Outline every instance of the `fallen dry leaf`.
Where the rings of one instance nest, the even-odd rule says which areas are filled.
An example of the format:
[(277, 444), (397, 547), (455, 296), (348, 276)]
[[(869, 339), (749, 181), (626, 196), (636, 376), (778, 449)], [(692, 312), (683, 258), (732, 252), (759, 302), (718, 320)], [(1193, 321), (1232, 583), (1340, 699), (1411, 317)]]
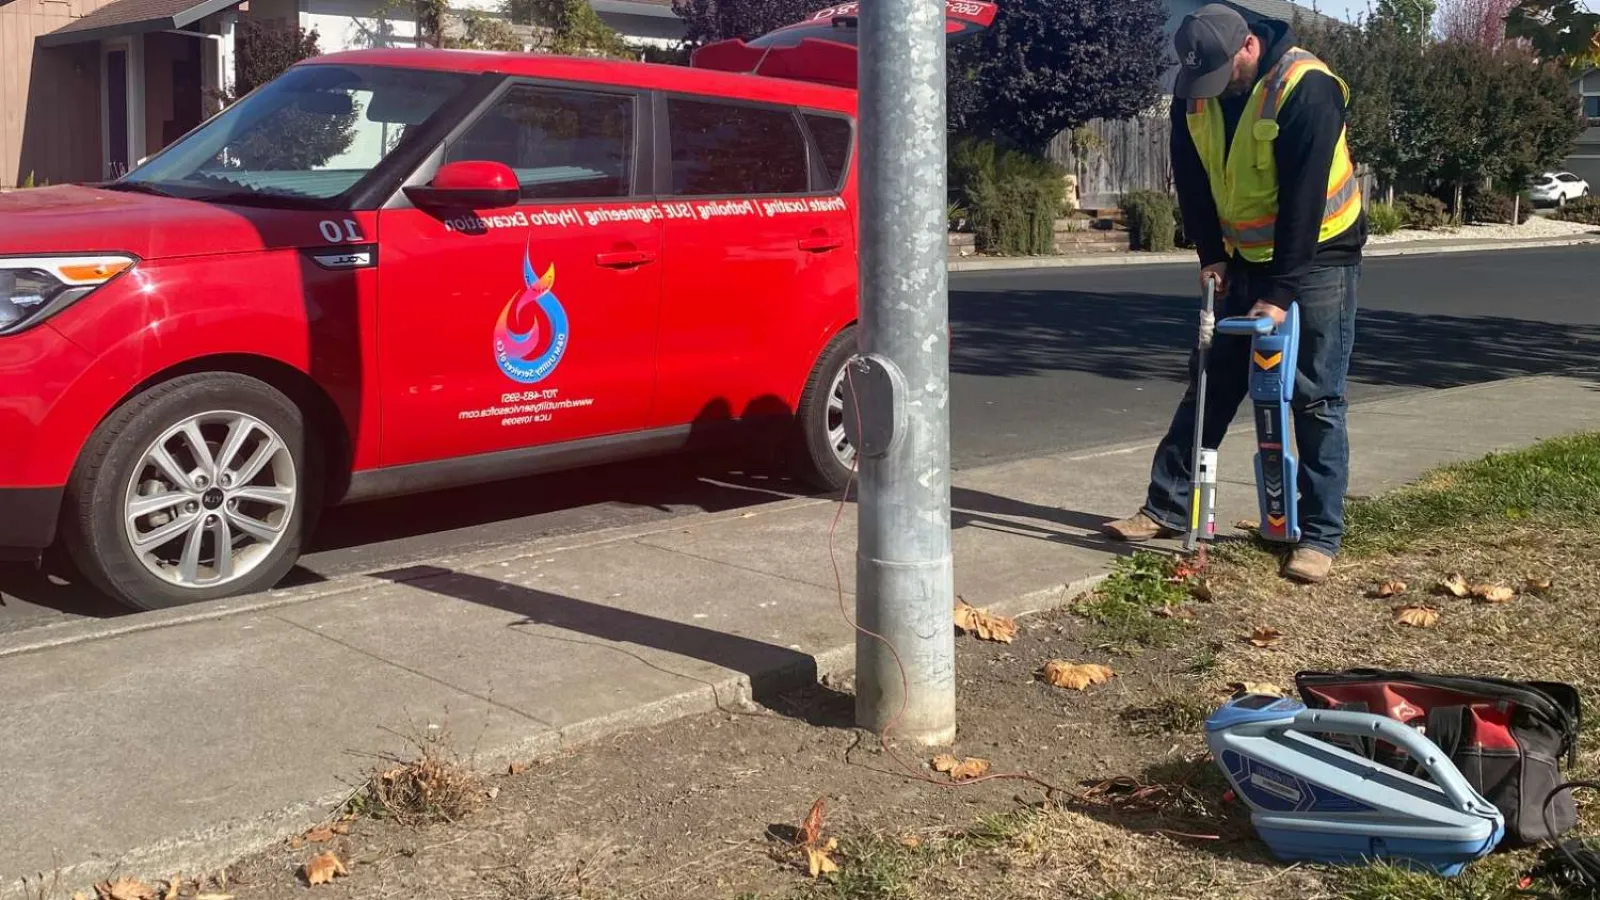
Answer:
[(1242, 519), (1235, 522), (1235, 528), (1244, 531), (1255, 531), (1259, 530), (1260, 524), (1258, 521), (1245, 519)]
[(304, 841), (312, 843), (322, 843), (330, 840), (334, 837), (335, 831), (330, 825), (323, 824), (313, 828), (303, 834), (302, 837)]
[(1168, 581), (1174, 583), (1182, 583), (1199, 575), (1202, 570), (1202, 564), (1197, 560), (1185, 559), (1178, 562), (1174, 567)]
[(1420, 628), (1430, 628), (1437, 624), (1440, 619), (1440, 613), (1436, 608), (1421, 606), (1405, 606), (1397, 608), (1394, 612), (1395, 619), (1399, 624)]
[(824, 808), (824, 798), (819, 797), (805, 818), (801, 826), (798, 839), (801, 845), (810, 847), (815, 845), (820, 841), (822, 832)]
[(1012, 643), (1019, 629), (1013, 619), (976, 608), (958, 598), (954, 615), (956, 626), (963, 632), (974, 633), (982, 640), (1004, 643)]
[(1552, 589), (1553, 585), (1553, 579), (1546, 577), (1529, 577), (1524, 584), (1524, 589), (1526, 592), (1538, 595), (1543, 595)]
[(115, 882), (103, 882), (95, 887), (102, 900), (156, 900), (157, 894), (154, 888), (128, 876), (119, 877)]
[(1208, 580), (1203, 578), (1199, 578), (1190, 582), (1189, 587), (1190, 595), (1196, 600), (1209, 603), (1214, 601), (1214, 594), (1212, 589)]
[(168, 881), (166, 891), (163, 896), (163, 900), (178, 900), (182, 880), (180, 872), (179, 876)]
[(1154, 611), (1154, 615), (1160, 618), (1179, 619), (1194, 619), (1194, 611), (1186, 606), (1180, 606), (1176, 607), (1169, 605), (1164, 605)]
[(1115, 675), (1114, 671), (1106, 666), (1095, 664), (1077, 664), (1062, 660), (1053, 660), (1044, 666), (1043, 675), (1044, 679), (1053, 686), (1074, 690), (1085, 690), (1088, 686), (1104, 683)]
[(989, 761), (981, 758), (972, 758), (958, 759), (951, 755), (941, 755), (935, 757), (932, 762), (934, 769), (942, 773), (948, 773), (953, 781), (964, 781), (979, 777), (987, 773), (991, 765)]
[(1228, 687), (1233, 695), (1257, 694), (1282, 697), (1287, 696), (1287, 691), (1275, 684), (1267, 682), (1243, 681), (1230, 683)]
[(901, 845), (909, 849), (916, 849), (921, 846), (922, 842), (920, 837), (914, 835), (910, 835), (902, 838)]
[(1379, 585), (1374, 589), (1373, 596), (1379, 599), (1388, 599), (1396, 596), (1405, 593), (1408, 587), (1405, 581), (1394, 580), (1387, 581)]
[(1515, 598), (1516, 593), (1511, 587), (1489, 584), (1479, 584), (1472, 587), (1471, 591), (1473, 596), (1486, 603), (1497, 604), (1509, 602)]
[(1458, 598), (1465, 598), (1470, 595), (1471, 589), (1462, 575), (1458, 573), (1452, 573), (1443, 580), (1438, 586), (1439, 591)]
[(234, 900), (234, 895), (225, 893), (202, 893), (195, 896), (192, 900)]
[(1250, 643), (1259, 648), (1266, 648), (1275, 645), (1283, 638), (1283, 634), (1276, 629), (1268, 626), (1257, 626), (1252, 634), (1248, 639)]
[(530, 769), (529, 763), (519, 762), (512, 762), (508, 768), (508, 774), (515, 776), (522, 774)]
[(810, 847), (806, 849), (808, 860), (808, 867), (810, 874), (813, 879), (817, 878), (824, 874), (831, 874), (838, 871), (838, 866), (831, 858), (829, 854), (837, 848), (837, 839), (829, 839), (825, 846), (819, 847)]
[(82, 891), (75, 891), (71, 896), (71, 900), (91, 900), (88, 894)]
[(304, 874), (309, 886), (330, 883), (336, 876), (349, 874), (345, 866), (332, 851), (327, 851), (314, 857), (304, 865)]
[(485, 793), (487, 799), (492, 800), (496, 799), (500, 791), (499, 786), (490, 786)]

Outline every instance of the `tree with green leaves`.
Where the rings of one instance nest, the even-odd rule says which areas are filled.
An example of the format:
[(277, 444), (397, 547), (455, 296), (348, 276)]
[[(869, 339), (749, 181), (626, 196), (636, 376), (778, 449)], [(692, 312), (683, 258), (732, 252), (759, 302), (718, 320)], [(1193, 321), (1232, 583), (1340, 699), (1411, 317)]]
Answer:
[[(302, 171), (319, 167), (347, 150), (353, 141), (356, 110), (334, 116), (285, 105), (228, 146), (229, 155), (245, 169)], [(233, 90), (220, 98), (227, 104), (280, 76), (295, 63), (321, 54), (317, 30), (266, 25), (247, 20), (241, 22), (236, 34), (235, 67)], [(284, 140), (284, 135), (292, 135), (294, 140)]]
[(730, 39), (753, 39), (781, 27), (801, 21), (825, 4), (812, 0), (673, 0), (673, 10), (685, 23), (685, 43), (694, 46)]
[(1571, 93), (1569, 73), (1515, 44), (1493, 45), (1471, 28), (1460, 40), (1445, 40), (1406, 52), (1404, 37), (1394, 21), (1375, 15), (1357, 28), (1307, 29), (1303, 43), (1350, 83), (1352, 97), (1348, 117), (1351, 148), (1357, 162), (1368, 164), (1387, 185), (1404, 178), (1447, 190), (1460, 207), (1460, 195), (1494, 180), (1504, 186), (1520, 186), (1529, 175), (1560, 162), (1582, 129), (1577, 98)]
[(980, 35), (953, 45), (950, 50), (951, 124), (956, 131), (997, 136), (1029, 152), (1042, 153), (1054, 136), (1095, 119), (1122, 119), (1149, 109), (1159, 95), (1159, 78), (1167, 63), (1166, 11), (1160, 0), (1014, 0), (1001, 4), (993, 26)]
[(1527, 41), (1541, 58), (1559, 61), (1573, 68), (1600, 65), (1600, 13), (1591, 12), (1576, 0), (1524, 0), (1511, 10), (1506, 20), (1507, 33), (1510, 37)]
[(1433, 21), (1438, 10), (1437, 0), (1379, 0), (1372, 17), (1389, 23), (1397, 33), (1402, 43), (1418, 48), (1428, 42), (1431, 33)]

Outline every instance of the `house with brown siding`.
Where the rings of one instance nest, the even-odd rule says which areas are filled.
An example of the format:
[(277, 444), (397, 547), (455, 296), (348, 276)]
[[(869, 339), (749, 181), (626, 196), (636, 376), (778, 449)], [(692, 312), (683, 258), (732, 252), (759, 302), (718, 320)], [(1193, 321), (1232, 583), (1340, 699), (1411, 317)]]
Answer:
[[(323, 52), (374, 46), (416, 46), (416, 27), (407, 5), (383, 0), (0, 0), (0, 189), (33, 183), (93, 182), (115, 177), (192, 129), (219, 108), (218, 96), (232, 87), (235, 32), (241, 19), (317, 30)], [(681, 39), (683, 27), (667, 0), (590, 0), (597, 13), (632, 44), (672, 45)], [(498, 14), (498, 0), (453, 0), (450, 11)]]

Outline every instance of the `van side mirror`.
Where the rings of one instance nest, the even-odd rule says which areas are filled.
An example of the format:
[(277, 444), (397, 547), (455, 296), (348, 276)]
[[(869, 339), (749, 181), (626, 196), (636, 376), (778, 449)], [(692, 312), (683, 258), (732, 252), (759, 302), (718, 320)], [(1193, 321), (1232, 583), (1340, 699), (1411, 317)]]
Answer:
[(499, 162), (467, 160), (448, 163), (439, 168), (430, 184), (426, 186), (411, 186), (404, 189), (408, 198), (418, 206), (461, 210), (498, 209), (517, 205), (520, 200), (520, 186), (515, 172), (508, 166)]

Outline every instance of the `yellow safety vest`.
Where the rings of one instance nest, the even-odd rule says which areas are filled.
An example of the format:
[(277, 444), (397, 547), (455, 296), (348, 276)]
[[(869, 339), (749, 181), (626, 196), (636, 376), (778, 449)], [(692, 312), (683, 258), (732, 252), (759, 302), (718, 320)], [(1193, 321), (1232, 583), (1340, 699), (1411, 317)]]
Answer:
[[(1280, 132), (1276, 116), (1307, 72), (1324, 72), (1337, 81), (1348, 105), (1349, 86), (1309, 51), (1293, 47), (1257, 82), (1237, 127), (1231, 148), (1227, 149), (1224, 116), (1218, 99), (1190, 100), (1186, 117), (1188, 128), (1208, 176), (1228, 251), (1256, 264), (1270, 262), (1273, 257), (1279, 190), (1273, 143)], [(1348, 147), (1346, 130), (1341, 132), (1328, 178), (1327, 201), (1319, 235), (1319, 244), (1344, 232), (1358, 221), (1362, 207), (1359, 189)]]

